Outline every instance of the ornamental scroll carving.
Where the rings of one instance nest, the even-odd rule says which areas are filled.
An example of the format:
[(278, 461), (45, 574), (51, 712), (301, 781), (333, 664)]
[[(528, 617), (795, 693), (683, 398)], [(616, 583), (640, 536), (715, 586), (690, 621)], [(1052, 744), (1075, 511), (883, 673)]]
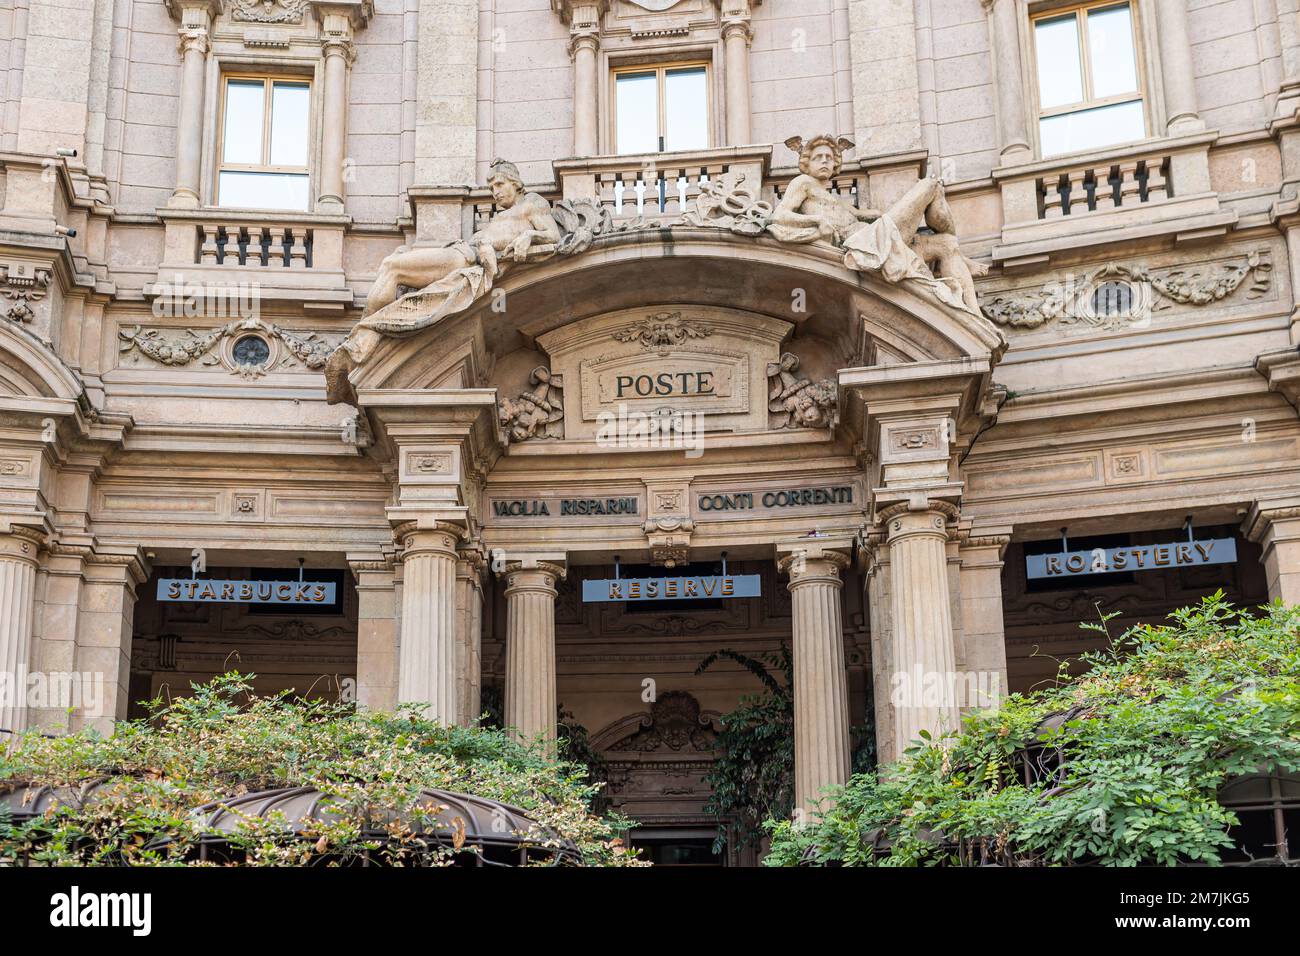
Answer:
[(553, 375), (545, 366), (539, 366), (530, 373), (530, 384), (535, 388), (521, 393), (516, 399), (507, 399), (498, 404), (499, 421), (511, 441), (520, 442), (532, 439), (559, 439), (564, 437), (563, 422), (563, 383), (561, 375)]
[[(292, 332), (258, 319), (239, 319), (204, 333), (187, 328), (179, 335), (169, 338), (162, 329), (137, 327), (119, 330), (120, 353), (136, 352), (162, 365), (184, 366), (196, 361), (210, 367), (222, 363), (214, 350), (224, 339), (250, 333), (256, 333), (282, 343), (289, 354), (281, 357), (273, 363), (277, 368), (291, 367), (295, 360), (308, 369), (317, 370), (323, 368), (335, 344), (315, 332)], [(247, 378), (264, 374), (272, 362), (257, 365), (241, 364), (232, 360), (230, 370)]]
[(645, 350), (667, 350), (681, 345), (692, 339), (706, 338), (712, 335), (712, 328), (684, 320), (680, 312), (660, 312), (647, 317), (613, 333), (613, 339), (622, 342), (637, 342)]
[[(1054, 322), (1061, 326), (1075, 326), (1111, 331), (1144, 323), (1153, 311), (1169, 308), (1176, 304), (1202, 306), (1226, 299), (1249, 281), (1247, 299), (1259, 298), (1271, 288), (1272, 266), (1267, 252), (1255, 251), (1234, 263), (1153, 270), (1137, 264), (1108, 263), (1073, 281), (1047, 283), (1036, 291), (1025, 293), (1005, 293), (985, 298), (982, 307), (985, 316), (999, 325), (1023, 329), (1036, 329)], [(1133, 298), (1131, 306), (1101, 315), (1092, 300), (1099, 286), (1108, 282), (1129, 283)]]
[(774, 429), (797, 428), (822, 428), (833, 427), (837, 420), (838, 387), (836, 382), (830, 379), (814, 382), (799, 371), (800, 360), (791, 353), (783, 353), (778, 362), (767, 365), (769, 385), (769, 410), (774, 416), (769, 425)]

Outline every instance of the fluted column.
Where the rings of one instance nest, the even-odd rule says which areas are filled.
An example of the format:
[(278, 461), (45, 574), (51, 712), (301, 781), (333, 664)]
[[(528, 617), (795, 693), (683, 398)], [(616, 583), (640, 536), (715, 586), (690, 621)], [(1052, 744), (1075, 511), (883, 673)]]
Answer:
[(1204, 129), (1204, 124), (1198, 112), (1194, 81), (1195, 77), (1187, 21), (1187, 0), (1156, 0), (1156, 18), (1166, 110), (1166, 128), (1170, 134)]
[(891, 567), (891, 604), (894, 645), (891, 699), (895, 709), (895, 754), (900, 755), (925, 729), (935, 741), (944, 733), (959, 728), (959, 710), (950, 692), (956, 672), (946, 549), (948, 518), (957, 512), (947, 503), (930, 501), (923, 510), (912, 510), (905, 504), (886, 509), (880, 516), (886, 527)]
[(725, 90), (727, 145), (734, 146), (750, 144), (751, 138), (750, 72), (749, 53), (753, 35), (746, 10), (746, 15), (733, 17), (724, 22), (722, 32), (725, 50), (726, 76)]
[(457, 713), (456, 637), (456, 588), (457, 543), (461, 529), (451, 524), (436, 521), (428, 527), (400, 526), (395, 534), (403, 543), (403, 590), (398, 682), (398, 702), (428, 704), (427, 716), (446, 724), (455, 724)]
[(1000, 154), (1004, 165), (1027, 161), (1031, 155), (1025, 98), (1025, 76), (1022, 65), (1018, 26), (1018, 0), (982, 0), (990, 17), (993, 48), (993, 60), (996, 79), (997, 112)]
[(177, 136), (176, 184), (169, 205), (192, 208), (200, 205), (200, 186), (205, 89), (206, 55), (208, 48), (208, 11), (198, 7), (189, 7), (184, 10), (179, 42), (182, 63)]
[(507, 624), (505, 707), (504, 719), (507, 726), (515, 728), (522, 739), (530, 741), (540, 736), (553, 742), (556, 732), (556, 679), (554, 611), (558, 580), (566, 574), (563, 565), (547, 561), (525, 560), (507, 563), (504, 573), (506, 582)]
[(793, 629), (795, 768), (795, 811), (814, 811), (825, 787), (846, 783), (849, 775), (849, 735), (847, 681), (844, 657), (840, 572), (850, 563), (846, 554), (840, 552), (817, 548), (795, 551), (781, 560), (779, 568), (790, 576), (788, 587), (792, 597)]
[[(26, 702), (27, 674), (30, 663), (33, 626), (33, 611), (38, 549), (40, 537), (37, 533), (19, 528), (12, 528), (6, 533), (0, 534), (0, 692), (0, 729), (19, 733), (29, 725)], [(0, 742), (8, 736), (0, 732)]]

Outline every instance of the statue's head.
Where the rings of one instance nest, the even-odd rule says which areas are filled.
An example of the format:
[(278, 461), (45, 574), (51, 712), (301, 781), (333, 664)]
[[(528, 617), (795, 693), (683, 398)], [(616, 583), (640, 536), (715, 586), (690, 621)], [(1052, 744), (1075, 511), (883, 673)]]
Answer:
[(829, 179), (838, 174), (842, 165), (844, 153), (856, 145), (849, 139), (824, 133), (805, 142), (802, 137), (792, 137), (785, 142), (786, 146), (799, 154), (799, 168), (802, 173), (824, 180)]
[(524, 192), (524, 185), (518, 169), (514, 164), (499, 158), (491, 162), (488, 182), (495, 204), (502, 208), (510, 208)]

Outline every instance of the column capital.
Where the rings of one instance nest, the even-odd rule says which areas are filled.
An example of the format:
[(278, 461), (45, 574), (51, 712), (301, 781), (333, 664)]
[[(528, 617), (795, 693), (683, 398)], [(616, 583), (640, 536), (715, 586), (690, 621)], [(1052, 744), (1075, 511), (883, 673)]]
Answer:
[[(1242, 533), (1250, 542), (1261, 543), (1274, 529), (1273, 524), (1300, 518), (1300, 495), (1273, 499), (1264, 499), (1253, 502), (1241, 526)], [(1300, 533), (1300, 523), (1296, 530)]]
[(29, 563), (33, 566), (38, 566), (38, 554), (45, 541), (45, 534), (37, 530), (21, 526), (0, 524), (0, 559), (14, 560)]
[(396, 526), (393, 531), (394, 540), (403, 548), (403, 559), (418, 553), (430, 553), (441, 554), (453, 558), (457, 557), (457, 549), (465, 529), (459, 524), (430, 518), (405, 522)]
[(834, 535), (817, 538), (800, 538), (777, 543), (776, 547), (778, 572), (790, 576), (789, 586), (792, 590), (800, 585), (815, 582), (840, 584), (840, 573), (851, 564), (855, 538), (847, 535)]
[(178, 52), (182, 58), (190, 52), (196, 52), (201, 55), (206, 55), (209, 48), (209, 35), (206, 27), (181, 26), (178, 30)]
[(507, 581), (507, 593), (513, 590), (536, 588), (553, 590), (558, 582), (567, 576), (567, 555), (561, 552), (518, 555), (507, 558), (503, 566), (497, 573)]
[(374, 12), (373, 0), (310, 0), (310, 4), (316, 17), (325, 32), (350, 37), (354, 30), (363, 28), (368, 23)]
[(350, 66), (355, 61), (357, 54), (356, 44), (350, 36), (334, 35), (324, 35), (321, 39), (322, 57), (339, 56), (343, 58), (346, 65)]
[(601, 19), (609, 8), (609, 0), (551, 0), (551, 11), (572, 28), (576, 25), (586, 25), (594, 22), (598, 27)]
[(225, 5), (224, 0), (164, 0), (165, 6), (172, 18), (180, 21), (185, 24), (200, 23), (204, 25), (219, 16), (224, 12)]
[(593, 31), (585, 31), (583, 32), (572, 32), (568, 44), (568, 52), (571, 59), (575, 59), (580, 51), (587, 49), (594, 53), (600, 50), (600, 38), (598, 33)]

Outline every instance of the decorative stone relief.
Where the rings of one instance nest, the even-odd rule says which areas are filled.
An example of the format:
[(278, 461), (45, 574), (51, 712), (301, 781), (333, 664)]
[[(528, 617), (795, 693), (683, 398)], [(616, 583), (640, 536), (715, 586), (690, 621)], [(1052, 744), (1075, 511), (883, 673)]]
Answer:
[(641, 719), (639, 729), (609, 746), (606, 750), (613, 752), (693, 751), (699, 753), (711, 753), (715, 747), (716, 735), (716, 714), (704, 712), (693, 695), (683, 691), (668, 691), (661, 694), (652, 705), (650, 713)]
[(615, 332), (612, 337), (619, 342), (638, 342), (643, 349), (667, 351), (692, 339), (706, 338), (712, 335), (712, 329), (705, 325), (684, 320), (680, 312), (659, 312)]
[(7, 319), (19, 324), (29, 324), (36, 315), (29, 305), (44, 298), (51, 281), (51, 273), (48, 269), (31, 267), (25, 264), (6, 263), (0, 265), (3, 276), (0, 280), (3, 284), (0, 292), (11, 304), (5, 310), (4, 314)]
[(757, 189), (745, 185), (746, 175), (742, 172), (728, 172), (702, 186), (699, 193), (682, 218), (681, 224), (702, 227), (723, 228), (740, 235), (757, 236), (767, 229), (774, 208), (769, 203), (760, 199)]
[(545, 366), (537, 366), (530, 375), (530, 384), (537, 386), (534, 390), (522, 392), (517, 399), (507, 399), (499, 404), (499, 419), (511, 442), (521, 442), (536, 438), (564, 438), (562, 376), (553, 374)]
[[(1071, 282), (1051, 281), (1034, 292), (1009, 292), (986, 298), (982, 308), (985, 316), (1000, 325), (1024, 329), (1036, 329), (1053, 322), (1060, 326), (1079, 326), (1084, 328), (1111, 331), (1145, 323), (1153, 312), (1176, 304), (1202, 306), (1223, 300), (1234, 293), (1249, 279), (1247, 299), (1259, 298), (1271, 288), (1271, 262), (1267, 251), (1255, 251), (1236, 262), (1220, 265), (1150, 269), (1138, 264), (1108, 263)], [(1092, 300), (1100, 285), (1114, 280), (1135, 286), (1136, 294), (1130, 306), (1100, 315)]]
[[(170, 366), (184, 366), (196, 361), (207, 367), (225, 365), (229, 370), (246, 378), (257, 377), (272, 369), (281, 370), (300, 365), (313, 370), (322, 369), (334, 348), (334, 343), (316, 332), (291, 332), (273, 324), (256, 319), (240, 319), (202, 334), (189, 328), (177, 337), (167, 337), (165, 330), (139, 326), (119, 330), (120, 352), (124, 354), (136, 352), (160, 364)], [(247, 334), (258, 334), (283, 344), (285, 353), (277, 355), (268, 354), (265, 361), (259, 363), (245, 362), (234, 354), (217, 354), (213, 351), (222, 341)]]
[(232, 0), (231, 19), (237, 21), (264, 23), (301, 23), (309, 0)]
[(838, 385), (831, 379), (815, 382), (798, 372), (800, 361), (793, 353), (783, 353), (778, 362), (767, 365), (769, 384), (769, 411), (774, 415), (769, 426), (775, 429), (792, 428), (820, 428), (833, 427), (837, 420)]

